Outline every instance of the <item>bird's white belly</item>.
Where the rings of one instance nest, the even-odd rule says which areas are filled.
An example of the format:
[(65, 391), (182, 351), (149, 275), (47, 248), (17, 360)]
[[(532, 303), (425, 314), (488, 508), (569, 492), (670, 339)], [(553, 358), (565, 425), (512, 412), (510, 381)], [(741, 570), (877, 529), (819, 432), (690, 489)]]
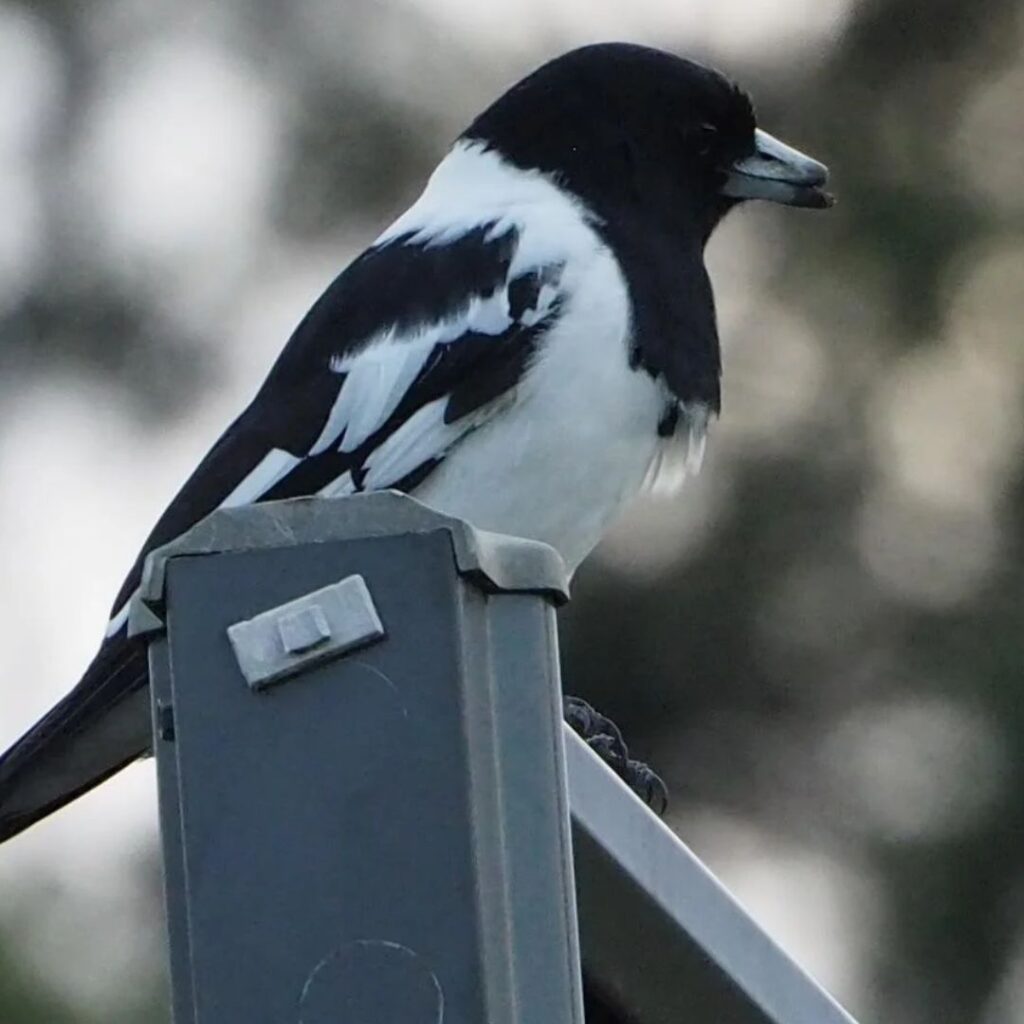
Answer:
[(574, 283), (572, 307), (553, 330), (509, 406), (463, 440), (415, 492), (415, 496), (439, 510), (463, 518), (479, 528), (543, 541), (558, 549), (571, 574), (593, 548), (620, 510), (640, 489), (660, 444), (656, 426), (665, 406), (665, 391), (645, 372), (632, 370), (628, 363), (628, 301), (619, 269), (609, 255), (601, 254)]
[(416, 497), (439, 510), (463, 518), (479, 528), (544, 541), (558, 550), (571, 573), (594, 547), (624, 504), (639, 490), (652, 458), (656, 440), (654, 416), (648, 437), (600, 438), (575, 430), (571, 422), (563, 421), (556, 432), (539, 438), (524, 413), (517, 416), (523, 428), (520, 448), (511, 458), (503, 435), (497, 442), (493, 431), (485, 427), (464, 442), (457, 458), (446, 462), (415, 492)]

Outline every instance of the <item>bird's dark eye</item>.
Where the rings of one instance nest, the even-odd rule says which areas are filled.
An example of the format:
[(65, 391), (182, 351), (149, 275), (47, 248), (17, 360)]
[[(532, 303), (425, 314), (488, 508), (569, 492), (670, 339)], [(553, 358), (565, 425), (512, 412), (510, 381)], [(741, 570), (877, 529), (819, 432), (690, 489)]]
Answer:
[(697, 125), (689, 131), (690, 142), (697, 154), (702, 157), (709, 155), (715, 147), (718, 141), (718, 128), (713, 124), (705, 122)]

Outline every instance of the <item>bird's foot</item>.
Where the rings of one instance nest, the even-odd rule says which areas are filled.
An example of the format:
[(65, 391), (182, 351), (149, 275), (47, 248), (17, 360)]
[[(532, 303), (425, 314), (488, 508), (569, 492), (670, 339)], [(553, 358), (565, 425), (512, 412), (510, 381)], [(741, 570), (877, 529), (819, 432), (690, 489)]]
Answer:
[(662, 779), (644, 763), (630, 758), (627, 746), (617, 725), (581, 698), (566, 696), (563, 700), (563, 711), (565, 720), (598, 755), (630, 788), (644, 803), (660, 816), (667, 810), (668, 800), (667, 789)]
[(628, 763), (628, 750), (618, 726), (583, 699), (566, 695), (563, 699), (563, 712), (565, 720), (609, 766), (618, 771)]
[(660, 817), (664, 816), (668, 807), (668, 791), (663, 779), (645, 763), (634, 759), (629, 759), (624, 770), (618, 773), (634, 793), (652, 810)]

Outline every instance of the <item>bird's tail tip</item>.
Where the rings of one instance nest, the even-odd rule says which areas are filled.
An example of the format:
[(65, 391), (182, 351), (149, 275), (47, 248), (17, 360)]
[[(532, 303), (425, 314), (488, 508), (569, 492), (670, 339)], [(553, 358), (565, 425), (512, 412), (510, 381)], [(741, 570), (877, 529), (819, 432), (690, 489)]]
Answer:
[(78, 685), (0, 757), (0, 843), (5, 842), (112, 776), (145, 752), (151, 744), (145, 647), (121, 639), (105, 643)]

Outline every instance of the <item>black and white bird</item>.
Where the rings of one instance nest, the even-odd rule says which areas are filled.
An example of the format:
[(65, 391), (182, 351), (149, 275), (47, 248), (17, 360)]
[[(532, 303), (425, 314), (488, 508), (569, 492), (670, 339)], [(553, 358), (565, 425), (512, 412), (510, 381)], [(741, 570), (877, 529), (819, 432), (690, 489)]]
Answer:
[(645, 488), (672, 490), (700, 464), (709, 422), (720, 410), (720, 359), (712, 291), (704, 261), (705, 243), (725, 213), (744, 199), (764, 199), (802, 208), (829, 206), (824, 166), (758, 129), (749, 97), (720, 73), (664, 52), (629, 44), (602, 44), (578, 49), (549, 62), (507, 91), (466, 129), (439, 164), (418, 200), (337, 277), (300, 323), (252, 402), (226, 430), (159, 519), (116, 599), (105, 639), (79, 684), (0, 758), (0, 841), (11, 837), (148, 752), (151, 743), (145, 648), (125, 632), (128, 609), (146, 552), (175, 538), (214, 509), (304, 495), (339, 495), (393, 487), (482, 528), (548, 542), (574, 571), (627, 502)]

